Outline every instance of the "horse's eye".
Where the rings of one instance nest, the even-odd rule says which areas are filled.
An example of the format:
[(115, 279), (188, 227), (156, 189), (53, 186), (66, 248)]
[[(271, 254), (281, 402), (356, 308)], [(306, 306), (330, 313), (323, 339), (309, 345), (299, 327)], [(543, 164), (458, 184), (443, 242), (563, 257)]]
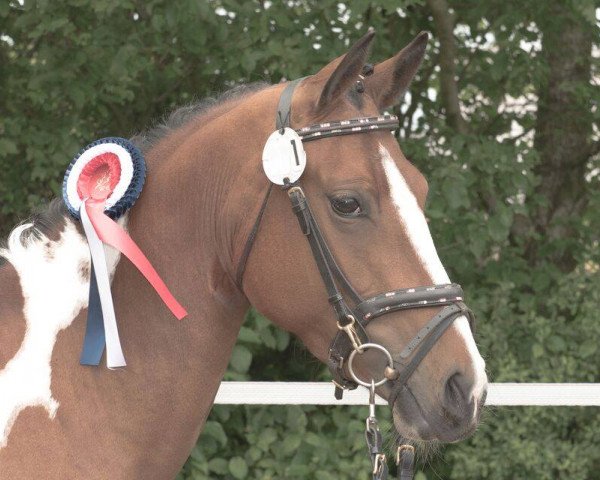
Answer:
[(334, 211), (341, 216), (352, 217), (359, 216), (362, 212), (361, 207), (359, 202), (356, 198), (348, 196), (339, 196), (331, 199), (331, 204)]

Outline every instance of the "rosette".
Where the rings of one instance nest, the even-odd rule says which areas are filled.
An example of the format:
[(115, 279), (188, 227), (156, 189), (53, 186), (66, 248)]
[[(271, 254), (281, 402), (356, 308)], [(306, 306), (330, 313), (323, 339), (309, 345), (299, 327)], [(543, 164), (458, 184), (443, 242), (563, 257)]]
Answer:
[(132, 262), (152, 286), (176, 318), (181, 319), (188, 314), (176, 300), (143, 253), (123, 228), (115, 221), (134, 205), (140, 194), (145, 180), (146, 169), (142, 154), (130, 141), (121, 138), (110, 137), (95, 141), (79, 152), (67, 169), (63, 183), (63, 199), (71, 215), (81, 221), (90, 248), (91, 262), (90, 289), (86, 330), (80, 363), (86, 365), (98, 365), (105, 346), (107, 353), (107, 366), (111, 368), (122, 367), (126, 365), (120, 342), (110, 287), (110, 280), (105, 257), (104, 243), (114, 247)]

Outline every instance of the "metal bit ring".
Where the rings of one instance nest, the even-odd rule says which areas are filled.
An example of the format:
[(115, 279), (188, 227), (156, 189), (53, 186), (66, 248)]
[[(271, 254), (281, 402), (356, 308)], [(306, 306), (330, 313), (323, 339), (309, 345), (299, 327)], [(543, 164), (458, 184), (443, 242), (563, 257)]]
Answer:
[(379, 344), (373, 343), (365, 343), (361, 345), (360, 350), (353, 350), (348, 357), (347, 366), (348, 371), (353, 380), (360, 385), (370, 388), (373, 386), (377, 387), (382, 385), (389, 380), (385, 377), (379, 381), (374, 383), (374, 379), (370, 382), (365, 382), (358, 377), (354, 371), (353, 366), (353, 361), (357, 353), (361, 354), (371, 348), (378, 350), (386, 356), (389, 368), (394, 368), (392, 356), (386, 348)]

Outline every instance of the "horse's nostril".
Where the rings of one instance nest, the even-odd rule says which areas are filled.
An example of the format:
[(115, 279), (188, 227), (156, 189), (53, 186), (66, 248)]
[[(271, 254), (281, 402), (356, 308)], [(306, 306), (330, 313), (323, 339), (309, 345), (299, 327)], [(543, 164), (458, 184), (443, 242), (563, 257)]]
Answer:
[(472, 383), (466, 376), (459, 373), (455, 373), (448, 378), (445, 388), (445, 402), (447, 406), (454, 404), (460, 404), (469, 403)]

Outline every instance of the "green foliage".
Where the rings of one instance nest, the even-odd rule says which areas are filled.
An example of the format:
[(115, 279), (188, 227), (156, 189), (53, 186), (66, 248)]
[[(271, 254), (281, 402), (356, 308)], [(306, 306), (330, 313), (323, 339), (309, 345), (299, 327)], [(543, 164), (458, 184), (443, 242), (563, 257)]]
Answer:
[[(478, 339), (492, 381), (600, 382), (599, 262), (600, 200), (598, 155), (590, 157), (585, 169), (589, 180), (581, 190), (587, 206), (580, 213), (562, 220), (576, 235), (551, 235), (530, 226), (548, 199), (539, 193), (541, 154), (534, 140), (538, 87), (548, 81), (549, 67), (540, 48), (541, 29), (562, 29), (562, 19), (549, 11), (554, 2), (478, 1), (451, 2), (459, 27), (455, 31), (460, 98), (470, 132), (460, 136), (446, 125), (440, 103), (439, 42), (430, 42), (425, 62), (401, 108), (400, 142), (405, 153), (428, 178), (430, 189), (427, 214), (443, 262), (464, 287), (479, 318)], [(433, 30), (429, 12), (422, 1), (320, 1), (266, 2), (234, 0), (133, 1), (101, 0), (22, 1), (0, 2), (0, 230), (2, 234), (44, 200), (58, 193), (65, 165), (81, 146), (102, 135), (130, 136), (177, 105), (220, 91), (238, 82), (292, 78), (312, 73), (336, 56), (370, 24), (379, 32), (372, 56), (377, 60), (391, 56), (421, 30)], [(368, 462), (362, 439), (364, 409), (337, 407), (242, 407), (216, 406), (178, 479), (298, 478), (339, 479), (367, 476)], [(419, 475), (419, 480), (442, 478), (455, 479), (593, 479), (600, 469), (600, 411), (589, 408), (490, 408), (479, 431), (471, 440), (441, 448)], [(328, 374), (290, 337), (252, 310), (242, 330), (225, 378), (229, 380), (324, 380)], [(579, 20), (582, 28), (593, 30), (595, 49), (599, 44), (592, 0), (563, 2)], [(569, 87), (582, 99), (596, 99), (596, 106), (586, 113), (598, 129), (598, 87), (590, 82)], [(562, 251), (575, 258), (575, 267), (567, 271), (551, 259)], [(521, 108), (510, 108), (507, 95), (523, 104)], [(598, 58), (591, 66), (598, 73)]]
[(359, 408), (301, 406), (244, 407), (216, 406), (212, 413), (213, 422), (225, 425), (228, 433), (224, 444), (221, 440), (222, 431), (215, 435), (210, 422), (189, 460), (180, 474), (181, 479), (240, 478), (274, 479), (283, 478), (314, 478), (328, 480), (343, 478), (355, 478), (356, 472), (368, 471), (370, 461), (366, 455), (363, 436), (364, 424), (364, 412)]

